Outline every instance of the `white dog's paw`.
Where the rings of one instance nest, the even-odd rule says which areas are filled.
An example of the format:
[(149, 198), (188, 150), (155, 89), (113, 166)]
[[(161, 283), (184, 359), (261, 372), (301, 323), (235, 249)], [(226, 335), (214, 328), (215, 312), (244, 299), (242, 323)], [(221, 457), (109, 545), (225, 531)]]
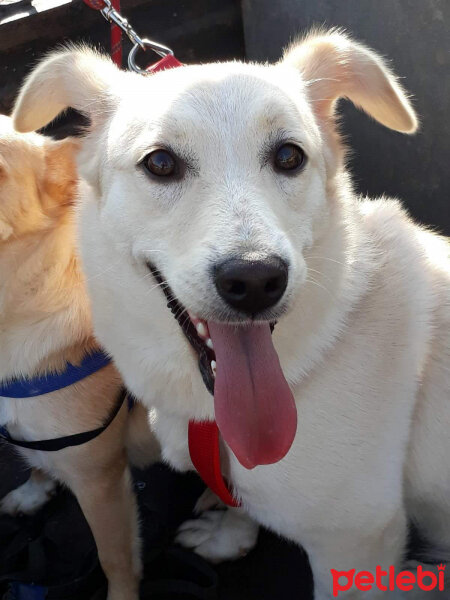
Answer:
[(213, 563), (217, 563), (227, 560), (234, 560), (246, 555), (256, 544), (258, 533), (258, 525), (239, 509), (225, 509), (227, 510), (208, 511), (204, 513), (197, 519), (187, 521), (180, 526), (175, 541), (183, 546), (193, 549), (196, 553)]
[(225, 507), (225, 506), (218, 497), (210, 488), (206, 488), (202, 495), (198, 499), (196, 503), (194, 508), (194, 512), (196, 515), (200, 515), (205, 512), (220, 506)]
[(49, 500), (54, 493), (57, 484), (52, 480), (40, 474), (38, 475), (33, 473), (29, 479), (24, 484), (12, 491), (4, 497), (0, 503), (0, 513), (12, 515), (23, 514), (32, 514), (35, 512)]

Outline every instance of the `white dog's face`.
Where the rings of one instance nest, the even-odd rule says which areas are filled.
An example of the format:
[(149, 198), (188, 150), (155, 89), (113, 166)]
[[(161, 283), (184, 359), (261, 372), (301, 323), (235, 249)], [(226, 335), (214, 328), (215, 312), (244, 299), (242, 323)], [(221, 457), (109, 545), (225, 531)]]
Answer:
[(327, 215), (326, 170), (321, 138), (299, 77), (290, 81), (282, 69), (233, 64), (182, 68), (155, 76), (153, 81), (137, 81), (139, 88), (124, 96), (108, 127), (100, 165), (102, 226), (114, 243), (130, 255), (129, 269), (140, 278), (150, 265), (157, 269), (183, 307), (203, 320), (240, 322), (276, 320), (289, 308), (289, 303), (307, 274), (302, 251), (313, 242), (315, 230)]
[[(119, 72), (113, 65), (86, 51), (71, 51), (55, 55), (38, 68), (22, 91), (14, 120), (20, 129), (32, 129), (46, 123), (67, 104), (89, 113), (93, 122), (80, 156), (81, 174), (89, 185), (85, 200), (89, 208), (83, 218), (83, 251), (93, 296), (98, 334), (121, 366), (111, 329), (122, 330), (118, 318), (126, 322), (125, 336), (135, 335), (145, 355), (145, 335), (173, 349), (173, 339), (155, 338), (162, 321), (173, 319), (167, 309), (163, 316), (158, 309), (165, 296), (180, 325), (176, 343), (195, 350), (205, 384), (214, 394), (214, 414), (223, 436), (243, 465), (248, 467), (274, 462), (286, 455), (296, 431), (296, 408), (271, 338), (272, 324), (285, 318), (308, 278), (307, 252), (326, 229), (342, 167), (342, 154), (333, 123), (335, 101), (346, 95), (389, 128), (411, 132), (417, 127), (414, 114), (398, 84), (377, 56), (338, 33), (310, 38), (292, 49), (281, 64), (268, 66), (233, 63), (177, 68), (147, 77)], [(145, 367), (150, 380), (167, 369), (155, 358), (153, 368)], [(111, 295), (116, 307), (109, 317), (102, 285)], [(53, 85), (51, 100), (37, 101)], [(134, 361), (147, 360), (139, 352)], [(176, 360), (182, 357), (173, 352), (176, 378)], [(153, 321), (153, 331), (146, 326)]]

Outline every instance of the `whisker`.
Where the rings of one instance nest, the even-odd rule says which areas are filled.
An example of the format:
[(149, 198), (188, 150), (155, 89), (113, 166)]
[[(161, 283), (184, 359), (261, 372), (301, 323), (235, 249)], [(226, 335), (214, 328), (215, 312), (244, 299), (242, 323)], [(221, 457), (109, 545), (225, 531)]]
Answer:
[(320, 256), (316, 256), (308, 255), (304, 258), (315, 260), (313, 259), (322, 260), (327, 260), (343, 266), (346, 266), (346, 263), (328, 257)]
[(97, 274), (93, 275), (88, 278), (85, 279), (86, 284), (87, 283), (99, 277), (100, 277), (107, 272), (112, 270), (115, 266), (115, 264), (113, 264), (103, 270), (98, 272)]
[(185, 310), (186, 314), (186, 318), (185, 319), (181, 325), (183, 328), (186, 324), (190, 319), (189, 315), (186, 309)]
[(320, 277), (324, 277), (326, 279), (331, 282), (332, 281), (331, 277), (330, 277), (319, 271), (308, 266), (307, 269), (309, 272), (313, 272), (318, 274)]
[(154, 290), (158, 288), (164, 289), (164, 287), (168, 285), (168, 284), (167, 280), (165, 280), (161, 282), (157, 282), (151, 287), (146, 291), (146, 296), (148, 295)]
[(314, 285), (322, 289), (334, 300), (335, 298), (335, 296), (323, 285), (311, 278), (307, 278), (305, 281)]

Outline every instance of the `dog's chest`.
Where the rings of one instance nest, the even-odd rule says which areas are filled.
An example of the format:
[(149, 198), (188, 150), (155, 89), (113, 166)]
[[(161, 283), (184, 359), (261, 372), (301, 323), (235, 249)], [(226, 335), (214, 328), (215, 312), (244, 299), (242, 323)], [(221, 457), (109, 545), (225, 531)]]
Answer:
[(188, 418), (172, 414), (167, 414), (157, 408), (152, 408), (149, 413), (151, 427), (161, 445), (163, 460), (167, 462), (175, 469), (181, 471), (193, 470), (194, 468), (189, 455), (188, 444)]
[(17, 419), (17, 411), (15, 402), (12, 399), (0, 397), (0, 425), (6, 425), (9, 423), (14, 423)]

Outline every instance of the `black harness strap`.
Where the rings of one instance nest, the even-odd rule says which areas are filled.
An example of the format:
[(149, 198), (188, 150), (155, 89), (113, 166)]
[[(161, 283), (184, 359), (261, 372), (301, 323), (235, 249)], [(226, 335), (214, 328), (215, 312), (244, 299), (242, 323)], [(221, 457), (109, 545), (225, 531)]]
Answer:
[(97, 437), (105, 431), (115, 418), (119, 412), (127, 395), (126, 389), (122, 388), (120, 392), (116, 403), (112, 411), (102, 426), (93, 430), (89, 431), (47, 440), (31, 441), (22, 441), (13, 439), (5, 428), (0, 428), (0, 438), (13, 445), (24, 448), (49, 452), (58, 451), (68, 447), (78, 446), (86, 443)]

